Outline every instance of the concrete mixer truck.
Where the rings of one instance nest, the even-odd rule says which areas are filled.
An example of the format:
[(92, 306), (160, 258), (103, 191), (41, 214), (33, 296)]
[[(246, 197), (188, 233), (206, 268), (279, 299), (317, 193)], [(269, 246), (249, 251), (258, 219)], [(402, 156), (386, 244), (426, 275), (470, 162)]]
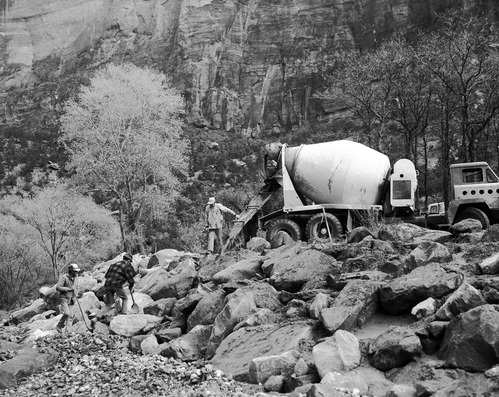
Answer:
[[(277, 232), (284, 231), (295, 240), (331, 240), (358, 225), (366, 217), (377, 216), (408, 219), (414, 221), (415, 193), (417, 186), (417, 174), (413, 163), (406, 159), (398, 160), (392, 167), (387, 156), (362, 144), (346, 140), (328, 142), (290, 147), (285, 144), (268, 144), (265, 149), (264, 162), (266, 177), (265, 184), (241, 214), (229, 233), (229, 238), (226, 244), (227, 249), (244, 228), (251, 224), (266, 232), (266, 238), (269, 242)], [(261, 210), (270, 198), (278, 192), (282, 193), (282, 207), (265, 215)]]

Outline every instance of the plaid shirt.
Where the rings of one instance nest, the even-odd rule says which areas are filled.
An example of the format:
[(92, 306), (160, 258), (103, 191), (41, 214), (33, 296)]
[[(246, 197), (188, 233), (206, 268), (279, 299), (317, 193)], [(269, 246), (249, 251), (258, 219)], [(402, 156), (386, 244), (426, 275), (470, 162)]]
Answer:
[(112, 264), (106, 273), (105, 278), (105, 286), (108, 286), (121, 288), (127, 280), (131, 289), (134, 284), (134, 278), (136, 274), (134, 269), (131, 264), (125, 261), (119, 261), (119, 262)]

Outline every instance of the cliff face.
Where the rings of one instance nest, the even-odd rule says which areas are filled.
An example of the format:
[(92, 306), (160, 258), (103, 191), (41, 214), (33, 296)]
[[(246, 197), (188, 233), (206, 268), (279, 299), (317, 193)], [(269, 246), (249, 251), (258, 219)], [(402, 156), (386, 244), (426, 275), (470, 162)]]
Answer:
[(499, 6), (492, 0), (189, 0), (0, 0), (0, 131), (4, 138), (44, 134), (43, 141), (49, 151), (57, 134), (57, 119), (61, 104), (80, 84), (84, 84), (94, 69), (109, 61), (119, 62), (128, 61), (157, 68), (172, 76), (172, 81), (186, 95), (188, 120), (193, 124), (256, 135), (266, 133), (279, 133), (283, 128), (315, 122), (328, 117), (329, 109), (312, 97), (321, 86), (320, 72), (336, 51), (343, 48), (370, 48), (395, 31), (413, 31), (431, 22), (435, 13), (457, 6), (476, 7), (498, 14)]

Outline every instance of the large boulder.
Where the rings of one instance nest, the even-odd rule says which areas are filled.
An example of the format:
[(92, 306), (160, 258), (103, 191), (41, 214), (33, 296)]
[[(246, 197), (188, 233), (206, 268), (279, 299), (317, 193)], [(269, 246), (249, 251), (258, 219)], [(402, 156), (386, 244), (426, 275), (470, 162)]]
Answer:
[(39, 294), (40, 298), (42, 298), (46, 304), (47, 311), (48, 310), (57, 310), (59, 303), (59, 292), (56, 291), (56, 287), (55, 285), (50, 287), (48, 286), (42, 286), (39, 290)]
[[(329, 396), (328, 392), (333, 390), (338, 391), (337, 394), (333, 394), (334, 397), (342, 397), (348, 395), (341, 392), (346, 390), (357, 391), (356, 395), (369, 396), (385, 396), (385, 392), (393, 386), (393, 383), (385, 378), (384, 373), (373, 368), (366, 368), (360, 367), (344, 373), (332, 372), (327, 373), (321, 380), (319, 389), (325, 392), (323, 396)], [(400, 395), (396, 397), (415, 397), (411, 396)]]
[(98, 282), (95, 278), (89, 275), (81, 275), (77, 277), (77, 291), (78, 295), (80, 295), (86, 292), (92, 291), (94, 287)]
[(47, 305), (44, 299), (40, 298), (33, 301), (32, 303), (25, 307), (12, 313), (9, 319), (10, 323), (15, 325), (29, 320), (35, 316), (44, 312), (47, 310)]
[(225, 255), (214, 260), (213, 255), (209, 255), (201, 259), (199, 263), (198, 278), (200, 283), (206, 283), (211, 282), (214, 275), (219, 272), (237, 262), (252, 258), (261, 258), (261, 254), (250, 250), (242, 249), (235, 251), (228, 251)]
[(38, 330), (41, 331), (50, 331), (55, 330), (55, 328), (60, 319), (61, 319), (62, 315), (52, 316), (47, 319), (41, 319), (28, 322), (20, 324), (19, 327), (23, 330), (28, 334), (32, 333)]
[(356, 327), (362, 326), (378, 309), (378, 292), (382, 284), (375, 281), (359, 281), (350, 281), (342, 290), (329, 308), (325, 308), (320, 312), (319, 317), (322, 324), (329, 333), (333, 334), (336, 330), (341, 329), (349, 331)]
[(452, 255), (448, 249), (443, 245), (439, 243), (430, 241), (425, 241), (418, 245), (408, 256), (405, 260), (403, 267), (404, 273), (407, 273), (418, 267), (433, 263), (449, 263), (452, 259)]
[(465, 219), (450, 226), (448, 230), (454, 235), (466, 233), (473, 233), (482, 232), (482, 225), (479, 220), (468, 218), (470, 219)]
[(384, 257), (383, 253), (379, 252), (374, 252), (362, 255), (351, 258), (346, 259), (343, 263), (341, 268), (341, 272), (344, 273), (362, 272), (365, 271), (376, 270)]
[(208, 359), (214, 356), (219, 345), (226, 336), (230, 334), (238, 323), (257, 311), (257, 308), (252, 293), (238, 290), (226, 297), (224, 307), (216, 317), (213, 326), (212, 332), (208, 344), (206, 355)]
[(412, 246), (416, 246), (421, 243), (427, 241), (433, 242), (435, 241), (440, 242), (444, 241), (451, 236), (451, 232), (432, 230), (412, 224), (400, 222), (402, 223), (386, 224), (382, 225), (378, 232), (378, 238), (387, 241), (405, 244), (409, 244)]
[(45, 369), (55, 364), (58, 358), (58, 354), (55, 350), (49, 349), (45, 349), (43, 353), (35, 349), (23, 349), (16, 356), (0, 364), (0, 389), (6, 389), (15, 388), (20, 380)]
[(265, 239), (262, 237), (253, 237), (247, 242), (246, 247), (249, 250), (260, 253), (264, 252), (266, 250), (271, 248), (271, 244)]
[(177, 267), (171, 271), (167, 271), (161, 268), (156, 268), (152, 271), (144, 276), (135, 286), (135, 290), (148, 295), (154, 300), (165, 298), (182, 298), (186, 296), (193, 285), (197, 274), (195, 263), (191, 258), (187, 258)]
[(369, 348), (368, 357), (371, 364), (376, 368), (383, 371), (402, 366), (409, 362), (422, 353), (422, 346), (419, 338), (413, 330), (405, 327), (393, 326), (380, 335), (370, 344)]
[(156, 301), (153, 300), (142, 308), (144, 314), (148, 314), (160, 317), (169, 316), (171, 315), (174, 305), (177, 300), (174, 298), (163, 298)]
[(268, 252), (262, 265), (262, 271), (266, 276), (270, 276), (276, 263), (283, 260), (283, 258), (287, 258), (295, 256), (299, 254), (306, 247), (305, 243), (301, 242), (293, 242), (293, 245), (282, 246), (278, 248), (272, 250)]
[(499, 309), (495, 306), (486, 304), (472, 309), (456, 317), (448, 324), (438, 356), (449, 364), (470, 371), (485, 371), (499, 363)]
[(289, 378), (293, 373), (296, 364), (300, 358), (300, 353), (295, 350), (291, 350), (277, 355), (269, 355), (255, 358), (251, 360), (249, 367), (248, 375), (250, 383), (259, 384), (259, 383), (263, 384), (272, 376), (281, 375), (285, 378)]
[(250, 292), (253, 296), (255, 303), (258, 308), (266, 308), (271, 310), (277, 312), (282, 308), (282, 304), (280, 300), (280, 292), (278, 291), (272, 286), (266, 282), (256, 282), (249, 285), (238, 288), (242, 291)]
[(266, 308), (261, 308), (256, 313), (252, 314), (244, 320), (240, 322), (234, 327), (234, 332), (241, 328), (246, 327), (252, 327), (260, 325), (270, 324), (277, 323), (279, 316), (271, 310)]
[(159, 345), (157, 338), (154, 335), (150, 334), (144, 338), (140, 344), (140, 350), (143, 355), (152, 355), (157, 354)]
[(353, 229), (349, 235), (347, 239), (347, 243), (351, 244), (352, 243), (357, 243), (361, 241), (368, 236), (374, 238), (374, 236), (370, 230), (366, 227), (365, 226), (361, 226)]
[(181, 313), (187, 315), (193, 311), (199, 302), (203, 297), (207, 293), (197, 291), (192, 288), (188, 295), (176, 301), (172, 310), (172, 315), (175, 316)]
[(361, 359), (361, 353), (358, 339), (352, 334), (346, 331), (337, 330), (332, 337), (327, 338), (322, 342), (315, 345), (312, 350), (313, 357), (315, 365), (320, 376), (322, 379), (328, 372), (347, 372), (359, 366)]
[(97, 298), (93, 292), (86, 292), (78, 298), (73, 308), (73, 314), (75, 318), (79, 321), (85, 321), (89, 324), (88, 314), (86, 313), (91, 313), (95, 312), (100, 309), (101, 305), (100, 301)]
[(219, 289), (212, 292), (206, 293), (197, 304), (193, 311), (189, 315), (187, 322), (187, 331), (191, 330), (198, 325), (206, 325), (213, 324), (217, 316), (224, 307), (226, 294), (223, 289)]
[(183, 253), (175, 249), (164, 249), (159, 251), (158, 251), (151, 256), (148, 262), (147, 267), (148, 269), (158, 266), (158, 267), (167, 268), (169, 264), (173, 261), (179, 261)]
[(256, 257), (241, 260), (229, 266), (213, 275), (212, 281), (216, 284), (220, 284), (225, 283), (231, 281), (235, 281), (247, 279), (262, 278), (262, 273), (261, 268), (263, 261), (263, 257)]
[(435, 299), (430, 297), (414, 306), (411, 311), (411, 314), (415, 316), (418, 320), (419, 319), (426, 317), (435, 313), (437, 304)]
[(138, 314), (134, 315), (119, 315), (112, 318), (109, 327), (111, 331), (115, 334), (126, 337), (147, 333), (156, 327), (162, 322), (163, 318), (145, 314)]
[(435, 314), (436, 320), (450, 320), (461, 313), (463, 313), (475, 307), (483, 305), (487, 303), (481, 292), (465, 281), (460, 287), (449, 296), (443, 305), (439, 308)]
[(331, 273), (340, 273), (341, 265), (332, 257), (314, 249), (307, 249), (295, 254), (290, 255), (284, 252), (282, 256), (274, 256), (266, 260), (263, 264), (267, 270), (272, 262), (270, 274), (270, 282), (277, 290), (285, 290), (291, 292), (297, 292), (309, 280), (315, 278), (321, 278), (325, 280), (326, 276)]
[(416, 390), (415, 396), (436, 396), (434, 397), (455, 396), (465, 397), (472, 396), (495, 396), (499, 395), (499, 387), (496, 380), (486, 378), (481, 374), (476, 374), (470, 373), (460, 370), (441, 378), (424, 380), (413, 382)]
[[(182, 336), (182, 329), (171, 324), (165, 323), (157, 328), (154, 332), (159, 342), (163, 344), (163, 345), (169, 342)], [(161, 351), (164, 348), (162, 346)]]
[(328, 308), (331, 301), (332, 300), (329, 295), (321, 292), (319, 292), (314, 298), (309, 308), (309, 313), (311, 318), (318, 319), (320, 318), (320, 314), (323, 309)]
[(295, 350), (300, 351), (302, 346), (313, 343), (320, 336), (313, 324), (309, 324), (305, 322), (296, 322), (287, 324), (276, 324), (260, 326), (251, 328), (242, 328), (227, 336), (218, 347), (215, 356), (210, 360), (214, 367), (232, 375), (236, 380), (245, 381), (249, 381), (248, 371), (252, 359), (264, 356), (279, 355), (290, 350)]
[(172, 357), (184, 361), (194, 361), (203, 359), (206, 351), (206, 347), (212, 331), (212, 325), (197, 325), (186, 334), (167, 343), (166, 346), (161, 349), (161, 355), (167, 357)]
[(275, 234), (274, 235), (271, 240), (270, 243), (271, 248), (274, 249), (282, 247), (291, 246), (295, 244), (295, 242), (291, 236), (287, 233), (283, 231), (280, 231)]
[(479, 267), (481, 270), (483, 274), (489, 274), (487, 275), (498, 274), (499, 272), (499, 253), (494, 253), (494, 254), (485, 259), (479, 263)]
[(430, 297), (435, 298), (439, 298), (457, 289), (463, 283), (463, 275), (456, 273), (449, 273), (440, 266), (436, 264), (431, 264), (426, 266), (418, 267), (408, 274), (396, 279), (388, 285), (380, 288), (380, 302), (383, 309), (390, 314), (400, 314), (408, 312), (417, 304)]
[(140, 292), (133, 292), (133, 300), (129, 291), (127, 289), (126, 292), (128, 297), (127, 302), (127, 312), (131, 314), (131, 309), (134, 302), (135, 300), (136, 307), (137, 305), (139, 309), (138, 313), (144, 313), (144, 308), (153, 303), (154, 301), (152, 297), (147, 294)]

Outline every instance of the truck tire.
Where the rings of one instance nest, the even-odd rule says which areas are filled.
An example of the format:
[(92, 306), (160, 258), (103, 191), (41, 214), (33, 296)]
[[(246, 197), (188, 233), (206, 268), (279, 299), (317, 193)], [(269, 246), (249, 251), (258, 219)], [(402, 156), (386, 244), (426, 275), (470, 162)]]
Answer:
[(295, 241), (301, 240), (302, 234), (301, 230), (297, 223), (289, 219), (276, 219), (271, 221), (268, 227), (267, 226), (266, 237), (267, 241), (271, 242), (272, 238), (280, 231), (287, 233)]
[(456, 223), (465, 219), (474, 219), (480, 221), (482, 225), (482, 229), (484, 230), (488, 229), (490, 225), (490, 221), (488, 217), (481, 209), (474, 207), (466, 207), (460, 211), (454, 222)]
[(336, 238), (340, 236), (343, 232), (343, 228), (339, 219), (335, 216), (328, 213), (324, 214), (320, 213), (311, 217), (306, 226), (307, 238), (310, 242), (312, 240), (321, 241), (329, 241), (329, 233), (331, 233), (331, 238)]

